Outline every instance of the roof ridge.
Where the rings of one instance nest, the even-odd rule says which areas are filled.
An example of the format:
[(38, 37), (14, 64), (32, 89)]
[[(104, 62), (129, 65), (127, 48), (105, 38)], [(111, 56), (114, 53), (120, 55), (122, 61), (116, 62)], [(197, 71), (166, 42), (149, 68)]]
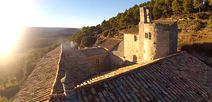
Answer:
[(141, 69), (139, 68), (144, 67), (155, 63), (163, 59), (165, 60), (171, 57), (177, 56), (186, 53), (184, 52), (178, 52), (180, 53), (173, 54), (168, 56), (153, 60), (154, 61), (151, 61), (139, 64), (135, 64), (130, 66), (122, 67), (118, 69), (108, 72), (92, 78), (85, 81), (78, 85), (77, 84), (75, 88), (77, 88), (89, 85), (103, 81), (109, 79), (114, 78), (120, 76), (118, 75), (127, 74), (127, 73), (135, 70), (137, 69)]

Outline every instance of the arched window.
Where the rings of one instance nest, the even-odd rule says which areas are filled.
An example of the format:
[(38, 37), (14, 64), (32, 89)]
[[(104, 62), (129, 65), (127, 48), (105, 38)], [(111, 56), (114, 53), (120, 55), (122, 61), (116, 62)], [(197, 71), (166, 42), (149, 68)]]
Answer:
[(145, 38), (151, 40), (152, 39), (152, 35), (150, 31), (149, 33), (145, 33)]
[(135, 55), (133, 55), (133, 62), (137, 62), (137, 56)]
[(137, 41), (137, 37), (138, 36), (134, 35), (134, 41)]
[(152, 38), (152, 35), (149, 31), (149, 40), (153, 39)]

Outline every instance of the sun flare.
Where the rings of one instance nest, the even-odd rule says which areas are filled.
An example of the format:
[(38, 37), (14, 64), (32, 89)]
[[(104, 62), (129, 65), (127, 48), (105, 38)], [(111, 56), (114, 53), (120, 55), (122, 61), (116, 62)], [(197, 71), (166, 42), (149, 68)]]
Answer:
[(17, 47), (17, 42), (20, 38), (21, 37), (21, 33), (23, 29), (27, 24), (32, 16), (33, 8), (32, 10), (33, 5), (32, 0), (0, 0), (0, 58), (9, 56), (12, 51), (13, 53), (14, 48)]

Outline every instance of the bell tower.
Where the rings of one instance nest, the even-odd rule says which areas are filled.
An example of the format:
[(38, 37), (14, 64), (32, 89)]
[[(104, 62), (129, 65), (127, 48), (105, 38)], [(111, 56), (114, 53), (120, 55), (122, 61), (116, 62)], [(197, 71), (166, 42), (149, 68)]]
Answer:
[(145, 48), (143, 47), (147, 46), (145, 42), (146, 41), (145, 38), (147, 31), (149, 35), (149, 32), (151, 31), (148, 31), (152, 29), (149, 29), (153, 23), (153, 21), (152, 8), (150, 7), (141, 7), (140, 10), (140, 15), (139, 30), (139, 38), (140, 38), (139, 42), (140, 40), (139, 45), (139, 51), (140, 49), (139, 56), (139, 60), (140, 58), (139, 62), (143, 62), (144, 61), (146, 57), (144, 56), (146, 52), (145, 53)]
[(152, 23), (153, 17), (152, 12), (152, 8), (148, 7), (141, 7), (140, 10), (140, 23)]

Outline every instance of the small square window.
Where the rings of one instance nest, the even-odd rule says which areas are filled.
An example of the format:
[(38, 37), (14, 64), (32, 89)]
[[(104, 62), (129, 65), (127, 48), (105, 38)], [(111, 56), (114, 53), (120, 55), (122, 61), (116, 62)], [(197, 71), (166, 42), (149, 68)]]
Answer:
[(134, 35), (134, 41), (137, 41), (137, 37), (138, 36)]
[(148, 33), (145, 33), (145, 38), (148, 38)]
[(150, 32), (149, 33), (149, 40), (151, 40), (152, 36)]

